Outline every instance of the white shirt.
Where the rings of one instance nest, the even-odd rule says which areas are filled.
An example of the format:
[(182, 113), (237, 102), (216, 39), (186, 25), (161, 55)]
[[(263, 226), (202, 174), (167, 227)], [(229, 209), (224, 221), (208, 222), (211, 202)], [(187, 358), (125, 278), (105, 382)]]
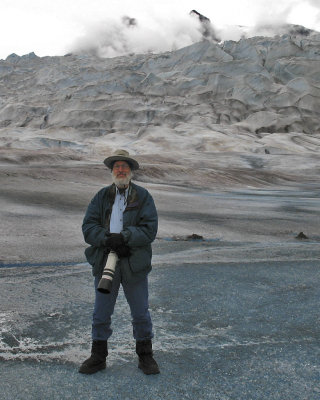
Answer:
[(110, 219), (110, 233), (120, 233), (123, 229), (123, 213), (126, 207), (127, 201), (128, 191), (128, 187), (121, 195), (117, 187), (116, 188), (116, 194), (114, 203), (112, 209), (112, 211)]

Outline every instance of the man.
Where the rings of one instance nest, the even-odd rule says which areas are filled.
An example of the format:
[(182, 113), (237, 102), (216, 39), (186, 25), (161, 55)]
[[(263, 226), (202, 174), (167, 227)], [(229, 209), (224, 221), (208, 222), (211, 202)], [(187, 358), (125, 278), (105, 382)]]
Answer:
[[(84, 361), (79, 370), (80, 373), (91, 374), (106, 368), (106, 358), (108, 354), (108, 347), (107, 342), (112, 333), (111, 320), (119, 289), (121, 283), (131, 311), (133, 330), (133, 335), (136, 341), (136, 352), (139, 358), (138, 367), (146, 374), (156, 374), (160, 372), (157, 364), (153, 357), (151, 338), (153, 338), (152, 323), (148, 308), (148, 283), (147, 276), (151, 269), (151, 244), (156, 236), (158, 224), (157, 212), (152, 198), (147, 190), (131, 182), (132, 171), (139, 168), (139, 163), (124, 150), (117, 150), (114, 154), (104, 160), (105, 165), (112, 170), (113, 184), (104, 188), (97, 193), (90, 203), (84, 218), (82, 228), (85, 241), (91, 245), (85, 252), (88, 262), (92, 265), (95, 278), (95, 303), (92, 327), (92, 342), (91, 357)], [(116, 265), (110, 294), (102, 293), (97, 289), (105, 264), (107, 255), (111, 251), (115, 252), (119, 259)]]

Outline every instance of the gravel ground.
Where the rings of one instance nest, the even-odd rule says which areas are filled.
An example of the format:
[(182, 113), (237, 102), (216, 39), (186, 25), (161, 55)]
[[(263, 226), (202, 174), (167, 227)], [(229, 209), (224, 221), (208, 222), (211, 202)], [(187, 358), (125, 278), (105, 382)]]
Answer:
[[(320, 274), (319, 189), (313, 185), (297, 184), (285, 187), (193, 189), (157, 184), (146, 184), (154, 197), (158, 208), (160, 221), (158, 237), (154, 243), (153, 271), (150, 275), (150, 306), (155, 330), (154, 349), (162, 373), (157, 376), (144, 376), (138, 368), (131, 331), (130, 314), (121, 290), (113, 319), (114, 334), (111, 338), (107, 369), (92, 376), (82, 376), (77, 372), (79, 364), (88, 356), (90, 345), (91, 315), (93, 304), (93, 281), (90, 269), (83, 257), (84, 244), (81, 233), (81, 223), (86, 206), (93, 195), (103, 185), (101, 177), (95, 179), (81, 167), (71, 170), (65, 169), (52, 175), (53, 170), (30, 168), (23, 171), (13, 167), (6, 170), (10, 177), (2, 180), (0, 217), (2, 222), (0, 276), (0, 352), (1, 396), (4, 400), (67, 399), (196, 399), (280, 399), (316, 400), (320, 397), (319, 339)], [(204, 241), (185, 241), (186, 236), (193, 233), (203, 235)], [(309, 239), (299, 240), (295, 238), (302, 230)]]
[(92, 376), (84, 376), (77, 373), (78, 365), (88, 356), (90, 345), (90, 323), (92, 307), (92, 279), (87, 265), (43, 267), (17, 267), (1, 270), (0, 289), (4, 299), (1, 306), (1, 336), (0, 355), (1, 391), (3, 400), (20, 399), (98, 399), (107, 397), (111, 399), (283, 399), (318, 399), (320, 394), (319, 339), (320, 274), (318, 261), (262, 261), (252, 262), (166, 264), (156, 263), (150, 277), (150, 305), (155, 331), (154, 348), (161, 370), (160, 376), (144, 376), (138, 368), (131, 331), (130, 317), (124, 294), (120, 292), (113, 321), (114, 334), (111, 338), (107, 369)]

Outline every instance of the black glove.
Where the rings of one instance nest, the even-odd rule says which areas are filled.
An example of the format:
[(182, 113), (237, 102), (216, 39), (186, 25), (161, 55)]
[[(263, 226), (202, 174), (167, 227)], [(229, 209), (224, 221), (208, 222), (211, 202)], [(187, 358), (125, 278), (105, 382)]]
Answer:
[(111, 233), (110, 236), (108, 236), (105, 242), (105, 246), (115, 251), (116, 251), (116, 248), (123, 246), (125, 246), (125, 244), (123, 236), (121, 233)]
[(128, 257), (131, 255), (130, 249), (127, 245), (123, 245), (116, 248), (114, 250), (118, 256), (119, 258)]

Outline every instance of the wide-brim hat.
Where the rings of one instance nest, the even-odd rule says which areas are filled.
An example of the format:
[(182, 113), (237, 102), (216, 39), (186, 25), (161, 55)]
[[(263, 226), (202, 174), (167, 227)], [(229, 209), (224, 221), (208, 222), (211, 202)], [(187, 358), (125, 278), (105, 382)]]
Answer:
[(104, 160), (104, 164), (109, 168), (112, 169), (113, 167), (114, 162), (119, 161), (126, 161), (130, 166), (132, 170), (136, 170), (139, 169), (139, 164), (135, 159), (130, 156), (128, 151), (122, 149), (118, 149), (109, 157), (108, 157)]

